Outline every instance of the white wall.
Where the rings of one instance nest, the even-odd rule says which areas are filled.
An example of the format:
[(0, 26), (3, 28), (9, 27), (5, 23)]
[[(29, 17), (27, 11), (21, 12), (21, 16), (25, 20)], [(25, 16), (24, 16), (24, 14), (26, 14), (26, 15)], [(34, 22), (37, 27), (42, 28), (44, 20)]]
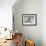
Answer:
[(42, 0), (41, 3), (41, 34), (42, 46), (46, 46), (46, 0)]
[(0, 27), (6, 27), (10, 29), (12, 28), (12, 8), (13, 4), (17, 1), (15, 0), (0, 0)]
[[(42, 41), (41, 42), (42, 42), (42, 46), (46, 46), (46, 28), (45, 27), (46, 27), (46, 0), (41, 0), (41, 16), (40, 15), (39, 9), (40, 9), (40, 0), (29, 0), (29, 1), (27, 0), (27, 3), (26, 0), (25, 1), (24, 0), (22, 0), (22, 4), (20, 3), (21, 2), (21, 0), (20, 1), (18, 1), (19, 3), (18, 3), (19, 5), (17, 5), (17, 3), (15, 3), (16, 2), (16, 0), (0, 0), (0, 26), (7, 27), (11, 29), (12, 28), (12, 6), (13, 6), (14, 2), (16, 6), (14, 7), (14, 10), (13, 10), (14, 11), (14, 10), (17, 10), (14, 12), (16, 16), (15, 18), (18, 21), (15, 21), (16, 22), (16, 26), (15, 27), (16, 27), (16, 29), (18, 29), (18, 31), (23, 32), (24, 35), (26, 35), (24, 37), (27, 36), (25, 33), (27, 33), (28, 34), (29, 38), (34, 39), (37, 42), (37, 46), (39, 44), (39, 42), (37, 42), (38, 40), (40, 40), (40, 34), (41, 34), (41, 39)], [(30, 13), (31, 14), (31, 13), (37, 13), (38, 16), (38, 25), (33, 27), (33, 26), (31, 27), (31, 26), (28, 26), (26, 27), (26, 26), (22, 26), (22, 22), (21, 22), (22, 21), (22, 16), (21, 15), (22, 15), (22, 13)], [(34, 3), (36, 3), (36, 5)], [(26, 7), (25, 5), (27, 5)], [(19, 8), (17, 8), (18, 6)], [(17, 9), (15, 9), (16, 7)], [(40, 20), (39, 18), (41, 18)], [(24, 4), (23, 1), (24, 1)], [(38, 36), (37, 33), (38, 33)], [(16, 11), (18, 11), (16, 12)], [(34, 12), (34, 11), (36, 11)], [(39, 22), (39, 21), (41, 21)], [(26, 2), (26, 3), (25, 2)], [(21, 5), (20, 4), (21, 4)], [(19, 6), (20, 6), (20, 7)], [(34, 8), (33, 7), (34, 7)], [(17, 19), (18, 19), (18, 20)], [(17, 27), (16, 26), (17, 26)], [(41, 32), (41, 33), (40, 33)], [(40, 34), (39, 34), (40, 33)], [(30, 35), (30, 36), (29, 36)], [(30, 37), (31, 36), (31, 37)]]
[[(41, 46), (41, 32), (40, 27), (41, 21), (40, 20), (41, 14), (40, 16), (41, 12), (41, 1), (39, 0), (21, 0), (23, 1), (19, 0), (21, 1), (18, 0), (18, 3), (17, 1), (13, 7), (13, 10), (15, 22), (14, 21), (15, 25), (15, 30), (18, 30), (18, 32), (22, 32), (25, 39), (26, 38), (36, 41), (35, 42), (36, 46)], [(22, 26), (22, 14), (37, 14), (37, 26)]]

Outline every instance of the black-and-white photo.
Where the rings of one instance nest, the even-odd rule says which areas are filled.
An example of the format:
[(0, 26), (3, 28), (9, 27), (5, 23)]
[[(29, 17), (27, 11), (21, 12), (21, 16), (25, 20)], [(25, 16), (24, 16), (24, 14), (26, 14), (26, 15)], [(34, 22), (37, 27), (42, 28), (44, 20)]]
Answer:
[(33, 26), (37, 24), (37, 15), (35, 14), (22, 14), (22, 25), (24, 25), (27, 26), (25, 25)]

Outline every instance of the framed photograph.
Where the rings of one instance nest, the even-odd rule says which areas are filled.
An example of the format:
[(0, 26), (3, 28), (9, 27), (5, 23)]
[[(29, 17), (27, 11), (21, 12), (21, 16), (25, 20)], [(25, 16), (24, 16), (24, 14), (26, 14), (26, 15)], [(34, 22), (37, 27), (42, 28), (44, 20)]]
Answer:
[(22, 26), (36, 26), (37, 24), (37, 14), (22, 14)]

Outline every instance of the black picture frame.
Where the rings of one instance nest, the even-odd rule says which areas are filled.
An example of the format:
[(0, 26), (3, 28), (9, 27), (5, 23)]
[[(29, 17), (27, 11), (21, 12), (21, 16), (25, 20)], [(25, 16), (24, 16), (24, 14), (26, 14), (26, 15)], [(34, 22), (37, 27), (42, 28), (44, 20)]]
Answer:
[(37, 24), (37, 14), (22, 14), (22, 26), (36, 26)]

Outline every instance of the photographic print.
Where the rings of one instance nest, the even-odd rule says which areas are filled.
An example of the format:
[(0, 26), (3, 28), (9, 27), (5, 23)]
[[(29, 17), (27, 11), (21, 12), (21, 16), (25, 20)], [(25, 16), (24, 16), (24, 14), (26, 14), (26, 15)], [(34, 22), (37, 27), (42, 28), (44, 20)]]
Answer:
[(25, 26), (36, 26), (37, 24), (37, 14), (22, 14), (22, 25)]

